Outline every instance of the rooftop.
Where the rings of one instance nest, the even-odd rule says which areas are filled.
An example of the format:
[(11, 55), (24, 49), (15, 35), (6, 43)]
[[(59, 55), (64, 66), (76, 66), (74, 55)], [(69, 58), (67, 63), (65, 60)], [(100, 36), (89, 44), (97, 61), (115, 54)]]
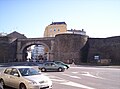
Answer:
[(49, 25), (58, 25), (63, 24), (68, 25), (64, 22), (53, 22)]

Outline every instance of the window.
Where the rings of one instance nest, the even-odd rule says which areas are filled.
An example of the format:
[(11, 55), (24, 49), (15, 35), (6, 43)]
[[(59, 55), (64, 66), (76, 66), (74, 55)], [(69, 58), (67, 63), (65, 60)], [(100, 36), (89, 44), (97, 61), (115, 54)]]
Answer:
[(60, 31), (60, 29), (57, 30)]
[(26, 76), (37, 75), (39, 74), (39, 72), (32, 68), (20, 68), (19, 70), (22, 76)]
[(45, 66), (50, 66), (50, 63), (46, 63)]
[(12, 69), (9, 68), (5, 70), (4, 73), (6, 74), (10, 74), (10, 73)]
[(17, 69), (13, 68), (10, 74), (12, 75), (17, 74), (18, 74), (18, 73)]
[(51, 32), (52, 32), (52, 29), (48, 30)]
[(54, 31), (56, 31), (56, 28), (54, 28)]

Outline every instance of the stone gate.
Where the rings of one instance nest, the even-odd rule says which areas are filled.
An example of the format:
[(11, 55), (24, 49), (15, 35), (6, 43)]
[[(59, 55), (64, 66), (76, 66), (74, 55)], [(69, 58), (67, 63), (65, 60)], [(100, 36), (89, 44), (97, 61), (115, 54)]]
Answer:
[(46, 37), (48, 38), (26, 38), (18, 39), (17, 42), (17, 50), (16, 57), (17, 61), (25, 61), (26, 60), (25, 56), (25, 52), (23, 52), (27, 49), (26, 48), (32, 45), (41, 45), (45, 46), (48, 50), (48, 54), (50, 55), (48, 55), (50, 59), (48, 60), (52, 59), (53, 48), (54, 38), (50, 37), (51, 38)]

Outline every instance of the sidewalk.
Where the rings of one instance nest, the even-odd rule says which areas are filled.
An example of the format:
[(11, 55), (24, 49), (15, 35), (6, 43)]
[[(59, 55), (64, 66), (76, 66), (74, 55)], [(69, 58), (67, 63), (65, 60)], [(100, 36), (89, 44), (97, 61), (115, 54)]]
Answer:
[(70, 64), (70, 67), (90, 67), (103, 68), (115, 68), (120, 69), (120, 66), (118, 65), (110, 65), (106, 66), (94, 65), (83, 64), (81, 65)]

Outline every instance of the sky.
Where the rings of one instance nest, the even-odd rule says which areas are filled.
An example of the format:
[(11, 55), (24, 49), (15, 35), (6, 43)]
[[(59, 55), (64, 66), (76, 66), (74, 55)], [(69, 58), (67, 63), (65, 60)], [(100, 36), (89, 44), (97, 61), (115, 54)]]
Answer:
[(66, 22), (67, 24), (67, 28), (68, 30), (73, 29), (79, 30), (84, 29), (89, 37), (100, 38), (104, 38), (114, 36), (120, 36), (120, 0), (0, 0), (0, 33), (2, 33), (3, 32), (8, 34), (14, 32), (12, 31), (16, 31), (22, 34), (23, 34), (29, 38), (43, 37), (44, 31), (46, 26), (47, 26), (53, 22)]

